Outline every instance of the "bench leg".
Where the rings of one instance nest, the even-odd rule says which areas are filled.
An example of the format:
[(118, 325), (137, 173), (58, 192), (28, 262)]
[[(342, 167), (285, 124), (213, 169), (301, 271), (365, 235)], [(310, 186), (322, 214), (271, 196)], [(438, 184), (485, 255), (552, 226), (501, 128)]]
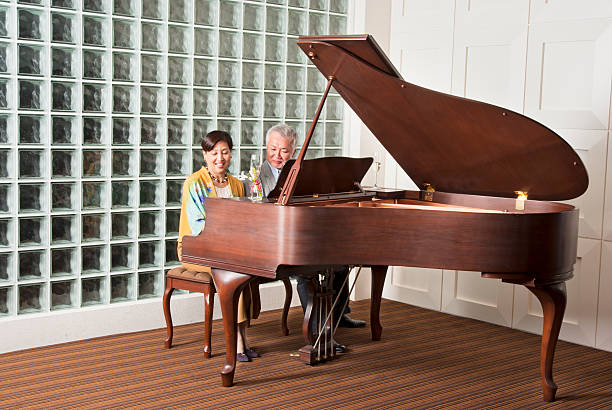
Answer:
[(167, 331), (167, 337), (164, 343), (164, 347), (168, 349), (172, 347), (173, 331), (173, 326), (170, 309), (170, 304), (171, 296), (174, 290), (175, 289), (167, 285), (164, 293), (163, 300), (163, 309), (166, 323)]
[(204, 313), (205, 317), (204, 324), (205, 327), (204, 332), (204, 358), (210, 358), (212, 354), (211, 349), (212, 320), (213, 320), (214, 293), (209, 287), (204, 293)]

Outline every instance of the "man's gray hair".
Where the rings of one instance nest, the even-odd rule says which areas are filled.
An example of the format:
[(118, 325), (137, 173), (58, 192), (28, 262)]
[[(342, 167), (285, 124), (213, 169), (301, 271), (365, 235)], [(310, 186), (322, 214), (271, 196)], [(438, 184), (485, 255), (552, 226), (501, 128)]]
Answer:
[(292, 127), (284, 123), (280, 123), (269, 128), (266, 134), (266, 146), (268, 143), (270, 134), (273, 132), (277, 132), (283, 137), (290, 140), (291, 146), (292, 148), (296, 148), (297, 144), (297, 137), (298, 139), (297, 131)]

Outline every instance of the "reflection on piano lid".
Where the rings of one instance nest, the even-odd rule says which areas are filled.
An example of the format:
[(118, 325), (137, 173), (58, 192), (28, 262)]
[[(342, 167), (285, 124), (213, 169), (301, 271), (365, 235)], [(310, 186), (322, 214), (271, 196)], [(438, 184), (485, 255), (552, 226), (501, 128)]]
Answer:
[(424, 189), (428, 184), (436, 191), (491, 196), (514, 197), (517, 190), (527, 193), (530, 199), (549, 200), (566, 200), (582, 195), (588, 186), (588, 177), (584, 165), (574, 150), (557, 134), (545, 126), (523, 115), (501, 107), (434, 91), (404, 81), (369, 34), (349, 36), (301, 36), (297, 44), (327, 79), (333, 78), (332, 85), (419, 188)]

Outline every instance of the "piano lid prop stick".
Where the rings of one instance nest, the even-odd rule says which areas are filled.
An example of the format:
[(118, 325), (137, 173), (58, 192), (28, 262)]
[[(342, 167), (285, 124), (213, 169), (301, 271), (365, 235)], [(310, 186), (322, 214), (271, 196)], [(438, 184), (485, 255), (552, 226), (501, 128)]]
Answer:
[(318, 343), (321, 336), (322, 328), (321, 320), (322, 316), (322, 296), (321, 298), (322, 290), (321, 279), (319, 276), (318, 282), (319, 292), (318, 303), (318, 307), (317, 312), (318, 316), (317, 323), (318, 323), (317, 328), (318, 337), (316, 343), (315, 341), (315, 346), (317, 346), (318, 353), (317, 356), (317, 360), (321, 361), (321, 355), (322, 357), (320, 343)]
[[(328, 307), (329, 298), (330, 284), (329, 276), (326, 276), (324, 283), (325, 283), (325, 294), (323, 304), (324, 302), (324, 312), (326, 312), (326, 314), (329, 314)], [(324, 341), (325, 339), (324, 348), (324, 359), (327, 359), (329, 357), (329, 353), (328, 348), (329, 347), (328, 332), (326, 326), (324, 325), (322, 330), (324, 333)]]
[[(332, 360), (335, 355), (334, 337), (334, 333), (332, 331), (334, 328), (334, 316), (332, 313), (331, 317), (329, 329), (330, 337), (330, 344), (329, 342), (330, 348), (330, 356)], [(332, 305), (331, 300), (330, 301), (330, 305)], [(333, 309), (331, 312), (333, 313)]]
[(326, 345), (327, 357), (333, 359), (334, 348), (333, 347), (333, 334), (330, 332), (333, 327), (333, 312), (330, 308), (332, 304), (333, 293), (333, 288), (334, 274), (333, 269), (330, 268), (327, 277), (327, 285), (326, 306), (326, 310), (330, 315), (330, 325), (325, 327), (326, 339)]
[(324, 104), (335, 77), (331, 75), (328, 79), (327, 85), (312, 122), (304, 143), (297, 158), (292, 167), (286, 180), (278, 199), (277, 204), (283, 205), (287, 205), (295, 189), (296, 179), (300, 169), (310, 141), (319, 118)]
[[(329, 267), (324, 278), (325, 289), (324, 300), (324, 310), (326, 317), (326, 324), (329, 319), (331, 311), (329, 310), (333, 289), (332, 285), (333, 281), (333, 270)], [(324, 324), (323, 328), (324, 336), (324, 360), (332, 359), (330, 345), (331, 347), (331, 335), (329, 331), (330, 327)]]

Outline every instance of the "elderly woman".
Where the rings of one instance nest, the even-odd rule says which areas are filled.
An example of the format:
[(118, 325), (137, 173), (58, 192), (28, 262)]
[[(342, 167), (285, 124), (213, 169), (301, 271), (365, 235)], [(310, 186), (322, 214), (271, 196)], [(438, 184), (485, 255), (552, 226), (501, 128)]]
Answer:
[[(211, 131), (204, 137), (201, 144), (204, 158), (205, 166), (187, 178), (183, 186), (181, 210), (179, 228), (178, 251), (179, 261), (182, 256), (182, 239), (184, 235), (198, 235), (204, 228), (206, 215), (204, 201), (205, 197), (218, 197), (222, 198), (239, 197), (245, 195), (244, 186), (242, 182), (227, 172), (231, 161), (231, 152), (233, 145), (231, 137), (226, 131)], [(259, 356), (256, 352), (248, 347), (246, 332), (247, 321), (252, 317), (257, 316), (256, 312), (252, 312), (251, 293), (258, 291), (256, 286), (248, 285), (240, 296), (238, 311), (237, 361), (250, 361), (250, 358)], [(182, 263), (186, 269), (206, 273), (212, 277), (210, 268), (194, 264)]]

